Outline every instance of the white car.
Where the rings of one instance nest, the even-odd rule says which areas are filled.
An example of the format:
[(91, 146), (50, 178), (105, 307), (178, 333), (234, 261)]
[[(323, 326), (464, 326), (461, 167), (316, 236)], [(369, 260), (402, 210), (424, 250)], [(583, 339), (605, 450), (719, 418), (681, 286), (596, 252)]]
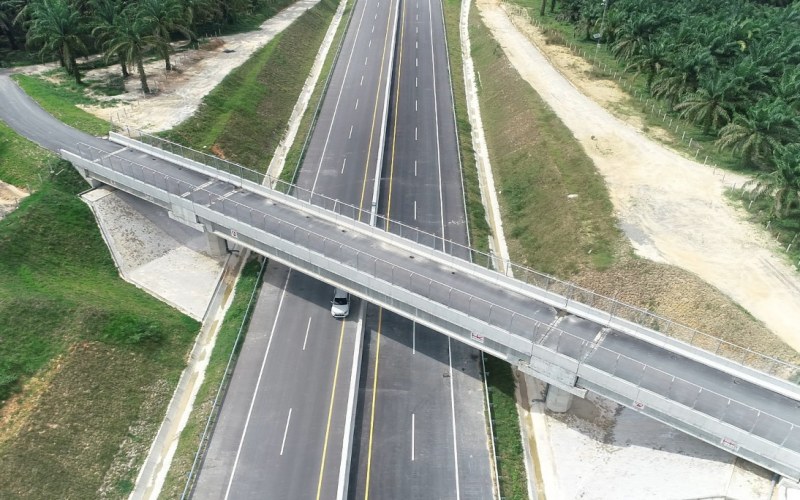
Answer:
[(334, 318), (345, 318), (349, 315), (350, 309), (350, 297), (349, 293), (336, 287), (333, 299), (331, 302), (331, 313)]

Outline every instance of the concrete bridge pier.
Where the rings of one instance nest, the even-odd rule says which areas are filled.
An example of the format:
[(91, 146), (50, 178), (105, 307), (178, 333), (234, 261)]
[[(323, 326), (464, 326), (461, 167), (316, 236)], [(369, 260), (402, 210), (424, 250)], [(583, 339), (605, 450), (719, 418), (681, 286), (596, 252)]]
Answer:
[(548, 384), (545, 403), (548, 410), (558, 413), (564, 413), (570, 409), (573, 397), (573, 394), (557, 387), (551, 384)]
[(228, 252), (228, 248), (225, 239), (207, 230), (204, 232), (206, 236), (207, 240), (207, 244), (208, 250), (209, 255), (213, 257), (218, 257), (226, 255)]

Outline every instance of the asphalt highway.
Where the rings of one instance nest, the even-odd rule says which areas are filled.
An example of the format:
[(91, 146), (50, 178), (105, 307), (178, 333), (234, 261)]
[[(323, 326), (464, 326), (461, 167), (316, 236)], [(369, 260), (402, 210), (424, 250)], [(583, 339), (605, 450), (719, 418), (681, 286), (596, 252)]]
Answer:
[[(354, 299), (347, 321), (335, 320), (329, 312), (334, 288), (272, 263), (268, 267), (269, 286), (264, 285), (222, 412), (195, 491), (196, 498), (336, 498), (341, 463), (347, 450), (343, 449), (350, 377), (354, 368), (354, 350), (363, 326), (359, 321), (361, 303)], [(397, 0), (361, 1), (357, 1), (307, 152), (297, 180), (298, 194), (315, 193), (368, 209), (370, 205), (384, 108), (384, 90), (388, 77), (393, 17)], [(269, 299), (280, 290), (281, 300)]]
[[(400, 316), (371, 305), (367, 309), (367, 347), (362, 363), (356, 435), (350, 482), (350, 498), (493, 498), (492, 483), (478, 352)], [(403, 0), (396, 58), (379, 205), (379, 214), (465, 245), (468, 241), (442, 14), (440, 0)], [(379, 220), (379, 225), (390, 231), (398, 229)]]

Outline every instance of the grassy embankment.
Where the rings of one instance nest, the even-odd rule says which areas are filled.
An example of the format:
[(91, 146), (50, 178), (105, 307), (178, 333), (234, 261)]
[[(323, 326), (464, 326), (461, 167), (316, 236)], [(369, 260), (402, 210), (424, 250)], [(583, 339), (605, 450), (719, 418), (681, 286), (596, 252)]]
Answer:
[(38, 102), (42, 108), (59, 120), (75, 128), (95, 136), (102, 136), (107, 135), (110, 128), (109, 122), (101, 119), (77, 107), (78, 104), (98, 104), (96, 101), (85, 95), (84, 88), (77, 87), (72, 83), (55, 84), (38, 77), (29, 76), (20, 74), (12, 77), (28, 95)]
[(322, 0), (264, 47), (258, 51), (244, 64), (231, 73), (203, 101), (197, 113), (190, 119), (165, 134), (168, 139), (196, 148), (210, 151), (229, 160), (259, 171), (265, 172), (282, 137), (290, 115), (337, 5), (334, 0)]
[[(54, 180), (38, 181), (50, 171), (42, 163), (52, 156), (0, 125), (0, 177), (21, 186), (30, 185), (39, 190), (0, 226), (0, 277), (0, 314), (0, 337), (9, 352), (3, 353), (0, 377), (8, 393), (24, 388), (4, 409), (4, 431), (0, 436), (0, 496), (17, 498), (66, 497), (125, 496), (131, 490), (137, 469), (148, 449), (185, 362), (185, 355), (198, 325), (119, 279), (87, 208), (74, 196), (83, 186), (72, 169), (67, 168)], [(19, 83), (50, 112), (71, 125), (93, 134), (105, 134), (108, 125), (73, 106), (88, 100), (69, 85), (51, 86), (38, 79), (22, 77)], [(236, 298), (219, 343), (231, 346), (230, 331), (242, 323), (241, 297)], [(227, 353), (217, 352), (209, 373), (218, 383), (225, 366), (217, 361)], [(238, 289), (252, 288), (256, 278), (249, 266)], [(285, 57), (291, 53), (286, 43), (278, 53)], [(288, 99), (283, 107), (291, 111), (294, 100)], [(280, 59), (264, 60), (282, 68)], [(314, 18), (321, 8), (303, 17)], [(304, 77), (307, 70), (294, 71)]]
[[(281, 137), (337, 5), (333, 0), (323, 0), (252, 57), (249, 61), (233, 72), (211, 93), (206, 97), (198, 113), (165, 136), (197, 149), (222, 150), (230, 160), (265, 171)], [(227, 314), (219, 334), (191, 415), (183, 432), (161, 495), (167, 498), (178, 498), (184, 487), (219, 385), (225, 373), (225, 367), (232, 350), (239, 347), (234, 344), (239, 328), (249, 320), (247, 306), (251, 292), (257, 285), (258, 268), (252, 262), (242, 273), (233, 304)], [(245, 109), (251, 123), (259, 123), (258, 128), (248, 124), (243, 116)], [(257, 129), (246, 134), (243, 129)]]
[(0, 178), (38, 190), (20, 203), (20, 207), (0, 223), (0, 391), (2, 426), (0, 433), (0, 498), (93, 498), (104, 492), (113, 497), (126, 496), (155, 433), (185, 361), (185, 355), (199, 324), (120, 279), (88, 207), (75, 195), (87, 187), (74, 170), (0, 124)]
[(636, 306), (643, 307), (697, 329), (759, 352), (789, 360), (798, 360), (793, 351), (720, 291), (704, 282), (695, 275), (675, 267), (635, 257), (629, 242), (617, 228), (606, 188), (601, 177), (570, 132), (526, 82), (520, 78), (475, 12), (471, 22), (476, 70), (493, 78), (483, 78), (480, 90), (483, 115), (506, 227), (512, 259)]
[[(476, 72), (493, 77), (481, 79), (479, 90), (483, 120), (512, 259), (641, 307), (646, 307), (702, 330), (773, 355), (785, 355), (787, 348), (761, 325), (721, 293), (690, 273), (635, 257), (629, 244), (618, 229), (605, 185), (579, 144), (552, 111), (516, 72), (473, 8), (470, 18), (470, 33)], [(487, 364), (495, 417), (502, 495), (507, 498), (525, 498), (525, 477), (514, 396), (514, 380), (506, 364), (490, 359)], [(445, 2), (449, 27), (457, 13), (457, 0)], [(695, 300), (685, 301), (687, 294)]]

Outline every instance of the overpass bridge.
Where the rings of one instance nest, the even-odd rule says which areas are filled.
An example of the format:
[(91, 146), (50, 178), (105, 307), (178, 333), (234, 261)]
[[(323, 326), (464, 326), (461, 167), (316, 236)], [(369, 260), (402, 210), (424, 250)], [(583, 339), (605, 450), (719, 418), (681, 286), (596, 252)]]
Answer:
[[(511, 363), (563, 392), (583, 397), (590, 390), (784, 476), (800, 481), (800, 368), (697, 332), (681, 325), (529, 269), (469, 250), (432, 235), (392, 221), (390, 233), (369, 225), (370, 213), (281, 183), (238, 165), (144, 134), (136, 140), (112, 132), (109, 141), (95, 140), (61, 152), (91, 183), (110, 185), (168, 209), (172, 217), (206, 232), (220, 250), (228, 239), (432, 328)], [(453, 256), (472, 251), (474, 264)]]

